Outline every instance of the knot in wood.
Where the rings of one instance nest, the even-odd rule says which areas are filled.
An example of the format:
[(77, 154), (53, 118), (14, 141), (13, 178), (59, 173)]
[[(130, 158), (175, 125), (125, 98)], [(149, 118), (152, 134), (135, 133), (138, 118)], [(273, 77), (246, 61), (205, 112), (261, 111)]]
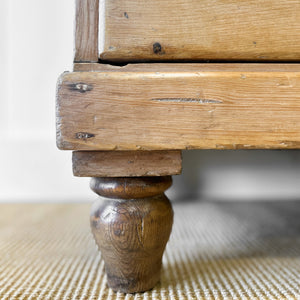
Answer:
[(157, 195), (161, 194), (167, 189), (171, 186), (172, 182), (171, 176), (163, 176), (161, 177), (114, 177), (108, 178), (98, 177), (92, 178), (90, 185), (91, 189), (96, 193), (101, 196), (109, 198), (122, 199), (134, 199), (151, 197)]

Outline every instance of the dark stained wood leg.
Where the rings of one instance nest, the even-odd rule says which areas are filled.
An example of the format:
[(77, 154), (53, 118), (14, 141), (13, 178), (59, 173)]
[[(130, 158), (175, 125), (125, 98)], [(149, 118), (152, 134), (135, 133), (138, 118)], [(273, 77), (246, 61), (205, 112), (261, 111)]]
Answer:
[(100, 200), (93, 207), (91, 214), (91, 228), (97, 244), (104, 260), (107, 276), (108, 284), (113, 290), (128, 293), (142, 292), (153, 288), (159, 280), (162, 261), (162, 257), (165, 247), (170, 235), (173, 221), (173, 212), (171, 204), (163, 192), (172, 185), (172, 180), (170, 176), (162, 177), (128, 177), (106, 178), (92, 178), (91, 185), (92, 190), (107, 199)]

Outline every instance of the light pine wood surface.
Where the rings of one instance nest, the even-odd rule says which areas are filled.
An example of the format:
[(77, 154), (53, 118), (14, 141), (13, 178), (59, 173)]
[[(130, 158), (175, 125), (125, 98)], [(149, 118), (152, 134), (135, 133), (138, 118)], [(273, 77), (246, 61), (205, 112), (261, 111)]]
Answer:
[(182, 162), (181, 151), (175, 151), (73, 151), (73, 175), (81, 177), (122, 177), (145, 176), (160, 176), (180, 174), (182, 167)]
[(113, 61), (166, 60), (243, 60), (268, 61), (279, 60), (283, 61), (300, 59), (300, 1), (292, 0), (213, 0), (180, 0), (164, 1), (158, 0), (148, 1), (132, 0), (128, 1), (120, 0), (109, 1), (103, 0), (105, 12), (100, 15), (100, 30), (102, 37), (100, 47), (100, 59)]
[(59, 78), (57, 98), (57, 143), (59, 148), (67, 150), (160, 150), (183, 149), (208, 149), (277, 148), (281, 149), (300, 148), (300, 66), (295, 64), (162, 64), (142, 64), (123, 67), (102, 66), (97, 66), (98, 71), (65, 73)]

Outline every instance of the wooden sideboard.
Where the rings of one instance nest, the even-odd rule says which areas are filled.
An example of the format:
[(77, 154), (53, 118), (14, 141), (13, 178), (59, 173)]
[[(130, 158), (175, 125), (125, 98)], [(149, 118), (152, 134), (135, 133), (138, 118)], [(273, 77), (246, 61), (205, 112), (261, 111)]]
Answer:
[(108, 283), (115, 291), (130, 292), (141, 292), (152, 288), (159, 279), (162, 255), (170, 234), (173, 220), (172, 207), (164, 192), (171, 184), (171, 176), (181, 172), (181, 149), (295, 149), (300, 147), (300, 2), (291, 0), (286, 1), (188, 0), (160, 1), (122, 0), (76, 0), (75, 56), (73, 72), (66, 72), (59, 77), (57, 88), (57, 144), (60, 149), (73, 151), (73, 175), (92, 177), (91, 188), (105, 199), (91, 212), (91, 228), (105, 261)]

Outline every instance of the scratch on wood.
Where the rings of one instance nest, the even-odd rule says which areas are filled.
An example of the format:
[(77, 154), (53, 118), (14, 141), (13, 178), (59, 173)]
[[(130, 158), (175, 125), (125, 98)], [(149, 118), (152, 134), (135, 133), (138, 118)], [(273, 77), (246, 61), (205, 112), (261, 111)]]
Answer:
[(142, 219), (141, 230), (141, 234), (142, 242), (141, 240), (143, 246), (144, 232), (144, 217)]
[(154, 101), (163, 102), (175, 102), (192, 103), (209, 104), (217, 104), (224, 103), (220, 100), (207, 99), (195, 98), (153, 98), (150, 100)]
[(97, 116), (95, 115), (94, 114), (93, 120), (93, 124), (95, 124), (97, 120)]
[(280, 142), (280, 146), (281, 146), (289, 148), (299, 149), (300, 147), (300, 142), (298, 141), (282, 141)]

